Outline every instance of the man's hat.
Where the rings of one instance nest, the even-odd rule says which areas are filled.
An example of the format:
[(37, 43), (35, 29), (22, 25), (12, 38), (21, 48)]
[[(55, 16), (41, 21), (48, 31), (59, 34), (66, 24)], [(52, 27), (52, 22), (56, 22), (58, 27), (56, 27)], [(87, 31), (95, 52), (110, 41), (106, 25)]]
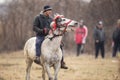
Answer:
[(48, 5), (46, 5), (46, 7), (45, 5), (43, 9), (45, 10), (42, 12), (45, 12), (49, 10), (52, 10), (52, 7)]

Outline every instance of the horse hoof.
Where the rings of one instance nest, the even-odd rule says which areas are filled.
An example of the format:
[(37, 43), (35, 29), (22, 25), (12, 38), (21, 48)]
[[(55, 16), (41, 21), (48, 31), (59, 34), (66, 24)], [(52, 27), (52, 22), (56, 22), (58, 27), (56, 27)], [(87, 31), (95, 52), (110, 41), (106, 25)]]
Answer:
[(53, 80), (53, 78), (49, 78), (49, 80)]
[(37, 64), (41, 64), (41, 62), (39, 61), (35, 60), (33, 61)]

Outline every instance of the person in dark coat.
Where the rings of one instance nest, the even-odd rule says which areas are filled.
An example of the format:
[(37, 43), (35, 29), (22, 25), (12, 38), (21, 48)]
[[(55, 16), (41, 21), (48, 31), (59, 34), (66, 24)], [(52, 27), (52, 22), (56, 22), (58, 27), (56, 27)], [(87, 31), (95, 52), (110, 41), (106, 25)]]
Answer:
[(52, 13), (52, 7), (48, 5), (46, 5), (45, 7), (44, 5), (43, 12), (36, 16), (33, 23), (33, 31), (37, 32), (36, 33), (36, 46), (35, 44), (36, 48), (36, 57), (34, 61), (37, 63), (40, 63), (41, 47), (41, 45), (46, 35), (48, 35), (48, 33), (50, 29), (50, 23), (52, 22), (52, 18), (50, 16)]
[(98, 58), (99, 51), (101, 51), (101, 55), (103, 59), (105, 56), (105, 51), (104, 47), (105, 39), (105, 33), (103, 28), (103, 24), (102, 21), (99, 21), (98, 25), (96, 26), (94, 30), (94, 34), (92, 35), (94, 35), (95, 47), (95, 58)]
[(113, 42), (112, 41), (113, 47), (112, 57), (116, 57), (116, 54), (119, 49), (120, 52), (120, 19), (118, 19), (116, 28), (115, 29), (113, 32), (112, 38)]

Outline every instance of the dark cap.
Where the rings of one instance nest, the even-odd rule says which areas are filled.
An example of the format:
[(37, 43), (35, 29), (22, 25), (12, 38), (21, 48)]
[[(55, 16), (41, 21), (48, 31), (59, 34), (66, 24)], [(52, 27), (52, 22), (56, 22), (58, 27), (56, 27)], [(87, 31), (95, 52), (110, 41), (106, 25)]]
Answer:
[(52, 7), (48, 5), (47, 5), (45, 6), (44, 7), (44, 11), (42, 12), (45, 12), (49, 10), (52, 10)]

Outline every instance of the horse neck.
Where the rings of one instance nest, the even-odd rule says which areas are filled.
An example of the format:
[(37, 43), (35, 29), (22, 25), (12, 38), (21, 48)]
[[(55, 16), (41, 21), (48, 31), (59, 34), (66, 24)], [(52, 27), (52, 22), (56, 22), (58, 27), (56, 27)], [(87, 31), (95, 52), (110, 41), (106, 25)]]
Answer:
[(54, 38), (53, 37), (52, 44), (54, 45), (54, 49), (55, 48), (61, 47), (60, 46), (62, 39), (63, 36), (58, 36)]
[[(52, 49), (56, 49), (59, 48), (62, 40), (63, 35), (60, 35), (60, 36), (55, 36), (55, 37), (53, 37), (54, 35), (53, 35), (53, 32), (51, 33), (47, 36), (48, 37), (49, 41), (48, 41), (48, 45), (49, 45), (48, 47), (51, 47), (52, 46)], [(59, 30), (56, 30), (54, 31), (54, 34), (58, 35), (57, 34), (59, 35), (59, 33), (61, 33), (63, 31), (59, 32)], [(49, 39), (49, 38), (52, 38), (52, 39)], [(53, 38), (52, 37), (53, 37)]]

